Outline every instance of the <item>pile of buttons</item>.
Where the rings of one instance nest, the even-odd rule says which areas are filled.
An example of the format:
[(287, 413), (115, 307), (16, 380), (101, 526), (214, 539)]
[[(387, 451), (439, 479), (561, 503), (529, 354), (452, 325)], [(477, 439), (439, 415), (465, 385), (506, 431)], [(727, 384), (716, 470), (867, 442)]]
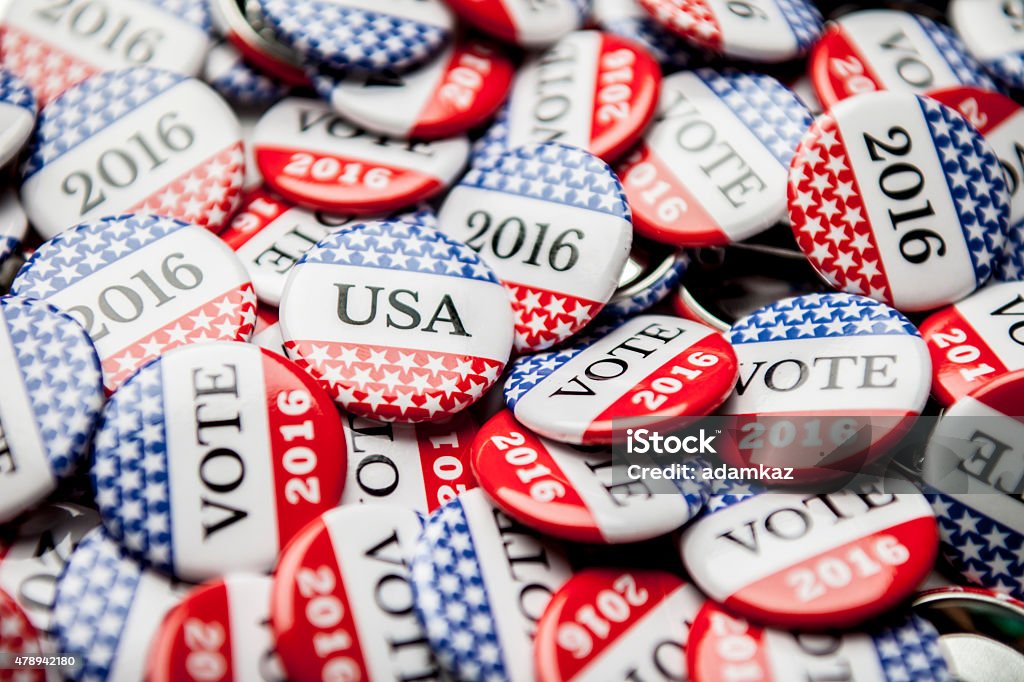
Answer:
[[(654, 0), (15, 0), (0, 6), (0, 680), (179, 681), (488, 681), (900, 682), (1024, 680), (1024, 124), (1024, 1)], [(683, 460), (697, 475), (657, 482), (631, 478), (621, 454), (634, 429), (668, 429), (726, 419), (741, 435)], [(722, 470), (787, 469), (797, 485), (717, 475)]]

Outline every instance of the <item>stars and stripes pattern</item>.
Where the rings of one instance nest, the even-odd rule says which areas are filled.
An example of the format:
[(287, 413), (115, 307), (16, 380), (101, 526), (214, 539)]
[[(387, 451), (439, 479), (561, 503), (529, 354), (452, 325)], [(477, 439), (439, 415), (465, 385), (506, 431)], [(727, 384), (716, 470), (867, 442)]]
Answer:
[(1004, 282), (1011, 281), (1018, 281), (1024, 279), (1024, 219), (1012, 225), (1008, 229), (1003, 247), (997, 257), (994, 269), (994, 278)]
[[(255, 107), (268, 106), (286, 97), (290, 91), (289, 86), (279, 82), (249, 65), (230, 43), (222, 43), (212, 49), (207, 59), (207, 64), (203, 79), (219, 94), (231, 103), (241, 107)], [(214, 59), (231, 59), (230, 63), (223, 70), (213, 67)]]
[(764, 492), (765, 488), (757, 484), (733, 479), (721, 479), (713, 478), (705, 482), (708, 487), (707, 498), (703, 513), (709, 514), (742, 502)]
[(953, 678), (949, 670), (948, 665), (940, 647), (938, 632), (932, 624), (913, 614), (903, 622), (886, 626), (872, 632), (872, 641), (883, 671), (883, 678), (890, 682), (952, 682)]
[(641, 0), (641, 5), (660, 23), (681, 36), (702, 46), (717, 50), (721, 48), (722, 38), (721, 30), (714, 12), (705, 0)]
[(971, 56), (963, 42), (950, 27), (938, 23), (926, 17), (912, 13), (908, 13), (920, 26), (929, 39), (940, 53), (943, 59), (960, 83), (975, 85), (981, 88), (1001, 92), (1002, 90), (986, 72), (983, 66)]
[(780, 10), (795, 38), (799, 52), (803, 52), (810, 48), (820, 38), (823, 28), (823, 17), (813, 3), (807, 0), (773, 0)]
[(523, 397), (536, 385), (563, 365), (585, 350), (587, 344), (579, 344), (568, 348), (556, 351), (535, 354), (520, 357), (512, 365), (504, 389), (505, 402), (509, 409), (514, 410), (517, 403)]
[[(0, 589), (0, 652), (7, 654), (38, 655), (43, 653), (38, 632), (28, 619), (26, 614), (13, 598)], [(42, 669), (25, 669), (16, 671), (6, 670), (3, 678), (12, 682), (43, 682), (46, 678)]]
[(38, 39), (30, 33), (23, 31), (8, 23), (1, 28), (0, 47), (4, 68), (16, 73), (28, 83), (34, 92), (40, 107), (45, 106), (71, 87), (100, 72), (99, 68), (88, 63), (55, 45)]
[(619, 300), (615, 298), (608, 302), (598, 315), (599, 320), (611, 318), (622, 318), (634, 315), (647, 310), (666, 298), (680, 280), (689, 264), (689, 256), (684, 252), (679, 252), (674, 259), (671, 266), (658, 278), (642, 291), (629, 297)]
[[(661, 66), (665, 75), (689, 68), (694, 68), (709, 61), (710, 57), (669, 31), (650, 16), (619, 17), (603, 21), (599, 15), (596, 17), (599, 27), (605, 32), (632, 40), (646, 48)], [(625, 0), (630, 3), (635, 0)]]
[(207, 33), (213, 33), (213, 28), (207, 0), (146, 0), (151, 4), (166, 12), (174, 15), (186, 22), (191, 24)]
[(507, 151), (509, 144), (508, 138), (510, 133), (509, 118), (509, 104), (507, 100), (497, 111), (490, 126), (484, 134), (472, 144), (470, 156), (471, 171), (478, 166), (486, 162), (493, 157), (498, 156)]
[(505, 285), (509, 292), (515, 322), (515, 349), (533, 351), (546, 349), (571, 336), (584, 327), (602, 307), (599, 302), (537, 287), (530, 287), (519, 283), (506, 281)]
[(12, 72), (5, 69), (0, 69), (0, 103), (14, 106), (27, 110), (34, 118), (37, 113), (36, 99), (32, 90), (24, 80)]
[(985, 62), (984, 66), (999, 80), (1003, 83), (1012, 88), (1019, 88), (1024, 87), (1024, 52), (1013, 52)]

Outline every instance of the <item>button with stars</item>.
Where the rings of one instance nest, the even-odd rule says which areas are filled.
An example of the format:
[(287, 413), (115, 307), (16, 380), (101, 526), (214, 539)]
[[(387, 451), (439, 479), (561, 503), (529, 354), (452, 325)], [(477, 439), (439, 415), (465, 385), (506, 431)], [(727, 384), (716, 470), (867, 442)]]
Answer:
[(286, 96), (289, 90), (289, 86), (263, 73), (245, 61), (241, 52), (231, 42), (223, 41), (210, 48), (203, 70), (203, 79), (219, 94), (234, 105), (241, 107), (257, 107), (270, 105)]
[(17, 194), (12, 188), (7, 188), (0, 191), (0, 266), (4, 263), (8, 258), (18, 250), (28, 230), (28, 220)]
[[(0, 589), (0, 652), (3, 652), (5, 666), (4, 679), (20, 682), (44, 682), (47, 678), (43, 668), (22, 668), (14, 659), (18, 656), (40, 656), (44, 654), (42, 640), (39, 631), (32, 624), (26, 614), (14, 599), (4, 591)], [(8, 666), (12, 666), (18, 672), (14, 672)]]
[(519, 352), (546, 349), (582, 329), (612, 297), (629, 255), (632, 236), (630, 210), (618, 179), (605, 162), (581, 149), (553, 142), (521, 147), (480, 159), (447, 197), (439, 212), (440, 229), (480, 254), (510, 291), (515, 319), (515, 347)]
[(930, 310), (966, 297), (988, 279), (997, 253), (1001, 250), (1009, 215), (1009, 196), (1000, 163), (991, 146), (958, 112), (932, 99), (905, 92), (888, 91), (863, 95), (840, 102), (815, 121), (792, 160), (788, 193), (789, 215), (799, 247), (825, 279), (838, 289), (868, 296), (908, 312)]
[(94, 447), (93, 481), (104, 527), (134, 556), (161, 571), (192, 582), (215, 578), (231, 571), (270, 571), (280, 550), (307, 523), (340, 501), (347, 458), (340, 421), (330, 397), (308, 375), (279, 355), (250, 344), (235, 342), (212, 342), (175, 349), (150, 362), (126, 381), (107, 402)]
[(1024, 88), (1024, 7), (1018, 2), (999, 0), (951, 0), (948, 10), (949, 19), (970, 54), (979, 61), (998, 79), (1009, 88)]
[(600, 30), (634, 41), (644, 46), (661, 65), (663, 73), (668, 74), (687, 68), (696, 68), (709, 60), (710, 55), (667, 29), (658, 22), (645, 11), (637, 0), (593, 0), (592, 19)]
[(583, 25), (591, 6), (591, 0), (552, 0), (541, 3), (525, 3), (518, 0), (448, 0), (448, 3), (461, 19), (485, 32), (506, 42), (530, 49), (546, 48), (567, 34)]
[(58, 482), (72, 475), (85, 456), (103, 404), (102, 378), (96, 350), (82, 328), (70, 317), (45, 302), (28, 298), (7, 296), (0, 298), (0, 383), (5, 389), (0, 408), (0, 521), (8, 521), (40, 501), (57, 488)]
[(107, 390), (112, 391), (142, 364), (170, 349), (190, 343), (214, 340), (248, 340), (254, 324), (256, 300), (247, 272), (230, 248), (209, 231), (172, 219), (146, 215), (125, 215), (84, 223), (44, 243), (23, 266), (11, 287), (11, 293), (45, 300), (69, 314), (86, 328), (99, 354)]
[(21, 197), (31, 223), (47, 239), (78, 223), (125, 212), (158, 214), (198, 224), (217, 232), (237, 207), (244, 180), (244, 158), (240, 122), (221, 97), (197, 79), (148, 68), (135, 68), (94, 76), (69, 89), (43, 110), (22, 171)]
[(522, 357), (513, 364), (505, 389), (506, 403), (524, 425), (543, 436), (572, 444), (606, 444), (626, 440), (626, 427), (641, 425), (653, 429), (668, 428), (682, 417), (707, 415), (730, 396), (737, 378), (737, 356), (727, 340), (711, 327), (672, 316), (639, 314), (605, 334), (596, 333), (565, 349)]
[(458, 412), (479, 399), (499, 378), (511, 351), (515, 326), (507, 292), (495, 275), (471, 248), (432, 228), (391, 220), (354, 224), (325, 238), (294, 266), (286, 284), (280, 307), (280, 323), (288, 355), (319, 381), (345, 410), (369, 418), (406, 422), (435, 421)]
[(618, 282), (618, 286), (612, 297), (600, 312), (598, 320), (625, 318), (647, 310), (666, 298), (686, 271), (690, 258), (685, 251), (673, 249), (661, 244), (634, 236), (629, 257)]
[(36, 121), (37, 109), (36, 99), (32, 91), (24, 80), (6, 69), (0, 69), (0, 166), (5, 165), (19, 153), (31, 135)]

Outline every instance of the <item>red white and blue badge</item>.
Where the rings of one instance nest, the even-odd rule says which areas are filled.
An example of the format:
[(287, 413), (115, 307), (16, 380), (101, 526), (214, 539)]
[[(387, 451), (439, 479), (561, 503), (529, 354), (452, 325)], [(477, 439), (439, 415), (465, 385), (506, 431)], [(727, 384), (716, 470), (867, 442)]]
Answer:
[(708, 489), (698, 471), (696, 478), (674, 480), (662, 490), (653, 490), (642, 481), (627, 477), (626, 464), (615, 461), (610, 449), (586, 450), (539, 437), (517, 421), (511, 411), (504, 409), (483, 425), (473, 444), (472, 458), (473, 470), (480, 487), (497, 506), (522, 523), (547, 535), (577, 542), (604, 544), (619, 544), (646, 540), (674, 531), (702, 511)]
[(300, 55), (278, 41), (261, 10), (258, 2), (251, 0), (208, 0), (212, 23), (217, 33), (223, 36), (242, 54), (248, 63), (256, 67), (260, 72), (289, 85), (304, 87), (309, 85), (309, 80)]
[(647, 49), (662, 67), (663, 73), (668, 74), (687, 68), (695, 68), (709, 59), (709, 55), (670, 31), (659, 23), (642, 8), (638, 0), (593, 0), (592, 19), (600, 30), (638, 43)]
[(709, 326), (671, 316), (643, 314), (632, 318), (603, 336), (590, 337), (566, 349), (523, 357), (514, 362), (504, 390), (506, 402), (519, 421), (540, 435), (567, 443), (594, 444), (625, 440), (627, 427), (641, 425), (653, 429), (678, 425), (680, 417), (705, 416), (723, 403), (733, 390), (738, 370), (736, 353), (723, 336)]
[(949, 19), (969, 52), (1003, 83), (1012, 88), (1024, 88), (1024, 15), (1024, 6), (1017, 0), (951, 0), (948, 10)]
[(599, 313), (598, 321), (626, 318), (645, 311), (665, 299), (683, 276), (690, 261), (689, 255), (683, 250), (675, 250), (634, 236), (629, 258), (621, 276), (616, 290), (612, 297)]
[(534, 3), (523, 0), (447, 0), (450, 7), (466, 22), (503, 41), (529, 49), (546, 48), (583, 24), (590, 8), (591, 0), (556, 0)]
[(814, 629), (854, 627), (891, 609), (910, 596), (933, 567), (939, 542), (936, 520), (926, 499), (919, 493), (888, 493), (881, 479), (852, 489), (814, 495), (771, 491), (750, 494), (750, 487), (733, 478), (718, 482), (707, 502), (708, 513), (683, 530), (680, 543), (681, 554), (689, 575), (710, 599), (755, 622), (782, 628)]
[(4, 678), (19, 682), (44, 682), (47, 678), (45, 671), (41, 667), (25, 665), (24, 669), (18, 660), (20, 656), (40, 657), (44, 654), (42, 640), (39, 632), (16, 601), (4, 591), (0, 589), (0, 649), (5, 655), (5, 671)]
[(175, 682), (186, 680), (222, 682), (283, 679), (276, 656), (268, 622), (269, 618), (272, 580), (268, 577), (254, 574), (236, 573), (191, 590), (165, 617), (149, 646), (146, 679), (155, 682)]
[(781, 62), (796, 58), (807, 52), (820, 36), (822, 31), (822, 17), (811, 0), (761, 0), (755, 3), (720, 0), (640, 0), (641, 5), (661, 24), (695, 45), (734, 59), (741, 59), (756, 62)]
[(122, 213), (150, 213), (183, 220), (218, 231), (238, 206), (244, 179), (244, 159), (240, 123), (225, 101), (199, 80), (148, 68), (137, 68), (95, 76), (68, 90), (41, 112), (38, 129), (30, 144), (30, 155), (22, 170), (21, 199), (33, 225), (44, 237), (52, 237), (77, 223)]
[(37, 109), (36, 99), (32, 91), (24, 80), (8, 70), (0, 69), (0, 166), (5, 165), (19, 153), (31, 135), (36, 121)]
[(469, 150), (468, 138), (460, 136), (435, 142), (403, 141), (372, 135), (350, 124), (336, 114), (327, 102), (289, 97), (265, 112), (255, 129), (253, 143), (257, 164), (268, 186), (289, 200), (309, 207), (342, 213), (385, 213), (411, 205), (437, 194), (452, 183), (464, 166)]
[(347, 458), (340, 422), (332, 402), (312, 378), (280, 356), (250, 344), (221, 342), (187, 346), (160, 356), (128, 379), (107, 402), (94, 447), (93, 477), (98, 505), (106, 530), (134, 556), (163, 571), (194, 583), (233, 571), (270, 571), (281, 549), (305, 524), (340, 501)]
[(301, 0), (257, 0), (262, 15), (280, 41), (301, 55), (307, 63), (328, 65), (340, 69), (356, 69), (373, 72), (389, 70), (405, 70), (423, 63), (442, 49), (454, 28), (454, 15), (443, 0), (390, 0), (386, 3), (375, 3), (370, 0), (318, 0), (312, 3)]
[(869, 296), (904, 311), (926, 311), (963, 298), (988, 280), (997, 254), (1002, 248), (1009, 215), (1009, 196), (999, 161), (989, 144), (958, 112), (932, 99), (905, 92), (878, 92), (842, 101), (817, 119), (792, 160), (788, 192), (789, 216), (799, 247), (825, 279), (841, 290)]
[(993, 283), (953, 305), (936, 312), (921, 322), (920, 332), (928, 345), (932, 360), (932, 394), (944, 405), (948, 406), (984, 385), (1013, 371), (1024, 369), (1024, 323), (1019, 318), (1024, 316), (1024, 282)]
[(289, 86), (263, 73), (245, 61), (242, 54), (232, 43), (221, 41), (209, 50), (203, 69), (203, 79), (219, 94), (234, 105), (241, 107), (254, 107), (267, 106), (285, 97), (289, 91)]
[(613, 679), (634, 680), (661, 679), (686, 680), (685, 652), (689, 630), (705, 598), (693, 585), (670, 573), (658, 570), (623, 570), (607, 568), (588, 568), (574, 574), (553, 596), (538, 625), (534, 657), (539, 682), (581, 682)]
[(874, 624), (864, 632), (830, 633), (799, 633), (762, 627), (736, 616), (709, 600), (698, 613), (690, 630), (686, 655), (690, 680), (694, 682), (718, 682), (741, 679), (751, 682), (800, 682), (833, 672), (859, 682), (953, 682), (940, 643), (939, 634), (931, 623), (917, 616), (898, 615)]
[(513, 317), (506, 289), (472, 249), (431, 228), (391, 220), (356, 224), (329, 236), (302, 257), (291, 272), (281, 301), (280, 322), (288, 356), (318, 379), (339, 404), (352, 413), (371, 418), (406, 422), (435, 421), (460, 411), (477, 400), (496, 382), (508, 359), (513, 342)]
[(348, 413), (341, 415), (348, 455), (347, 478), (340, 504), (386, 504), (395, 505), (427, 515), (465, 491), (477, 487), (470, 463), (471, 446), (479, 428), (470, 414), (464, 412), (445, 422), (410, 425), (376, 421)]
[(388, 505), (353, 505), (331, 510), (307, 525), (285, 550), (275, 572), (271, 604), (271, 620), (276, 649), (290, 680), (417, 680), (438, 679), (440, 672), (423, 628), (413, 609), (414, 592), (410, 583), (410, 561), (423, 525), (419, 514), (407, 508)]
[(7, 188), (0, 192), (0, 266), (4, 263), (9, 257), (17, 251), (28, 231), (28, 220), (17, 194), (13, 189)]
[(795, 94), (769, 75), (702, 69), (674, 74), (665, 79), (653, 125), (647, 130), (637, 148), (616, 167), (633, 211), (637, 232), (654, 240), (682, 246), (718, 245), (749, 238), (785, 218), (785, 192), (787, 169), (801, 139), (812, 121), (811, 115)]
[(210, 17), (205, 0), (131, 0), (119, 2), (115, 6), (95, 5), (89, 0), (66, 0), (44, 6), (34, 2), (14, 2), (3, 15), (0, 57), (4, 67), (25, 79), (34, 92), (41, 108), (63, 92), (91, 76), (107, 71), (146, 66), (191, 76), (199, 73), (209, 46)]
[(993, 91), (998, 88), (984, 69), (970, 54), (953, 30), (928, 18), (904, 11), (879, 9), (853, 12), (831, 22), (811, 53), (809, 67), (814, 87), (826, 110), (839, 101), (860, 94), (881, 90), (893, 90), (923, 94), (931, 90), (957, 85), (972, 85)]
[(75, 227), (43, 244), (21, 269), (10, 290), (14, 294), (46, 300), (71, 315), (86, 328), (101, 358), (106, 389), (112, 391), (143, 363), (171, 349), (190, 343), (215, 340), (248, 340), (255, 320), (256, 299), (247, 272), (230, 248), (209, 231), (171, 219), (145, 215), (130, 215), (106, 218)]
[(4, 399), (0, 404), (0, 521), (9, 521), (44, 498), (55, 489), (60, 480), (70, 475), (85, 455), (98, 420), (104, 397), (99, 362), (95, 349), (82, 328), (71, 318), (45, 302), (27, 298), (9, 296), (0, 298), (0, 383), (4, 388)]
[(582, 148), (610, 163), (627, 151), (640, 136), (654, 114), (657, 104), (661, 81), (660, 67), (647, 50), (630, 40), (597, 31), (577, 31), (569, 34), (544, 52), (531, 58), (518, 70), (509, 100), (499, 112), (494, 124), (473, 147), (474, 166), (483, 158), (532, 143), (555, 142)]
[(530, 682), (536, 679), (532, 665), (534, 630), (552, 596), (572, 574), (569, 564), (557, 545), (533, 530), (512, 520), (489, 502), (481, 490), (471, 490), (437, 510), (428, 518), (410, 564), (416, 611), (431, 647), (444, 670), (457, 679), (500, 679), (512, 682)]
[(440, 229), (482, 255), (510, 292), (515, 320), (515, 348), (521, 352), (545, 349), (568, 338), (593, 319), (615, 291), (629, 254), (632, 237), (630, 210), (618, 179), (606, 163), (582, 149), (555, 143), (541, 143), (480, 158), (447, 197), (439, 213)]

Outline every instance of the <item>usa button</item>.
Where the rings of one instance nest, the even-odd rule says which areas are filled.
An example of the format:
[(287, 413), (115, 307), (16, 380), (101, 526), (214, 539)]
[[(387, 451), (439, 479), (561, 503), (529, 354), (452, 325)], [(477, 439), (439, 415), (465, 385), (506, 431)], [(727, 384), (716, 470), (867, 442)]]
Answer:
[[(47, 679), (44, 670), (38, 667), (21, 666), (17, 658), (25, 655), (37, 657), (43, 655), (43, 645), (39, 632), (32, 624), (25, 613), (14, 599), (2, 590), (0, 590), (0, 651), (4, 651), (5, 661), (5, 678), (22, 682), (43, 682)], [(18, 672), (11, 672), (12, 667)]]
[(632, 235), (629, 206), (618, 180), (607, 164), (584, 150), (555, 143), (542, 143), (480, 158), (448, 196), (439, 213), (440, 229), (482, 255), (510, 292), (515, 320), (515, 346), (518, 351), (532, 351), (550, 347), (582, 329), (613, 295), (629, 254)]
[(492, 679), (526, 682), (536, 679), (532, 667), (534, 630), (552, 596), (572, 574), (567, 561), (555, 544), (529, 528), (514, 521), (490, 504), (481, 490), (469, 491), (439, 509), (429, 516), (412, 557), (411, 573), (416, 612), (424, 627), (430, 646), (444, 670), (459, 680)]
[(666, 298), (676, 285), (685, 272), (690, 260), (686, 252), (634, 237), (629, 258), (621, 276), (616, 291), (599, 314), (599, 320), (628, 317), (647, 310)]
[(509, 100), (499, 112), (494, 124), (474, 146), (474, 166), (481, 158), (532, 143), (556, 142), (584, 149), (605, 160), (612, 161), (623, 154), (639, 137), (653, 116), (657, 104), (661, 81), (660, 67), (646, 50), (629, 40), (597, 31), (576, 31), (567, 35), (547, 50), (529, 60), (517, 73)]
[(26, 235), (28, 230), (28, 220), (17, 194), (14, 190), (8, 188), (0, 192), (0, 266), (4, 263), (9, 257), (17, 251)]
[(838, 101), (860, 94), (881, 90), (893, 90), (918, 93), (955, 85), (972, 85), (992, 90), (997, 88), (982, 66), (972, 57), (953, 30), (926, 17), (899, 10), (868, 10), (847, 14), (829, 24), (810, 56), (809, 69), (818, 97), (827, 110)]
[(256, 69), (245, 61), (241, 52), (231, 42), (221, 41), (209, 50), (202, 74), (205, 81), (219, 94), (230, 102), (240, 107), (252, 107), (267, 106), (283, 98), (289, 92), (289, 87)]
[(988, 280), (995, 257), (1002, 247), (1009, 214), (1009, 197), (998, 158), (978, 132), (954, 110), (934, 100), (904, 92), (880, 92), (845, 100), (817, 119), (801, 143), (791, 165), (788, 197), (790, 218), (799, 247), (825, 279), (843, 291), (866, 295), (906, 311), (929, 310), (962, 298)]
[(283, 679), (268, 626), (272, 579), (261, 575), (238, 573), (193, 589), (165, 616), (149, 647), (145, 679), (155, 682), (172, 682), (180, 680), (217, 680), (221, 682)]
[(812, 122), (808, 110), (792, 92), (770, 76), (729, 71), (700, 70), (675, 74), (665, 79), (655, 119), (637, 148), (617, 168), (634, 214), (634, 225), (640, 234), (659, 241), (685, 246), (717, 245), (748, 238), (783, 219), (786, 209), (784, 194), (788, 167), (801, 138)]
[(638, 0), (593, 0), (592, 18), (600, 30), (631, 40), (645, 47), (655, 58), (661, 66), (663, 73), (671, 73), (686, 68), (695, 68), (710, 57), (661, 25), (642, 8)]
[(583, 24), (591, 5), (591, 0), (555, 0), (538, 4), (523, 3), (517, 0), (449, 0), (449, 5), (465, 21), (502, 40), (527, 48), (542, 48), (547, 47)]
[(23, 79), (6, 70), (0, 68), (0, 166), (4, 165), (19, 153), (31, 135), (36, 121), (37, 107), (35, 95)]
[(253, 142), (257, 164), (267, 184), (283, 196), (299, 204), (340, 213), (385, 213), (425, 200), (441, 191), (453, 182), (465, 163), (469, 149), (468, 139), (463, 136), (450, 138), (432, 143), (394, 140), (369, 134), (340, 118), (326, 102), (289, 97), (264, 113), (255, 130)]
[(148, 68), (137, 68), (95, 76), (68, 90), (44, 109), (30, 147), (30, 155), (22, 170), (21, 198), (33, 226), (45, 237), (51, 237), (78, 223), (121, 213), (151, 213), (184, 220), (218, 231), (238, 206), (244, 178), (244, 160), (240, 123), (223, 99), (198, 80)]
[(168, 350), (189, 343), (214, 340), (247, 340), (253, 328), (256, 300), (246, 271), (227, 245), (206, 230), (171, 219), (145, 215), (125, 215), (79, 225), (43, 244), (22, 268), (12, 286), (11, 293), (45, 300), (73, 316), (87, 330), (100, 356), (106, 389), (111, 392), (142, 364)]
[(347, 458), (340, 423), (332, 401), (311, 378), (280, 356), (249, 344), (222, 342), (188, 346), (162, 355), (129, 378), (108, 401), (94, 447), (93, 476), (98, 506), (107, 531), (133, 555), (165, 572), (196, 583), (234, 570), (269, 571), (280, 549), (308, 522), (340, 501)]
[(4, 400), (0, 406), (0, 521), (8, 521), (41, 500), (56, 488), (59, 481), (70, 475), (85, 455), (103, 404), (102, 380), (96, 351), (82, 328), (71, 318), (44, 302), (21, 297), (1, 297), (0, 302), (0, 382), (4, 387)]
[(1002, 2), (998, 0), (951, 0), (948, 10), (949, 19), (970, 53), (1001, 81), (1011, 88), (1021, 88), (1024, 84), (1024, 36), (1021, 32), (1024, 9), (1017, 2)]
[(258, 3), (251, 0), (209, 0), (208, 4), (212, 22), (218, 33), (226, 38), (248, 61), (262, 72), (286, 84), (300, 87), (309, 85), (309, 80), (300, 55), (277, 40)]
[(625, 440), (625, 427), (641, 424), (652, 429), (677, 423), (680, 416), (704, 416), (723, 403), (733, 390), (738, 371), (736, 353), (721, 334), (704, 325), (670, 316), (637, 315), (600, 338), (590, 338), (563, 350), (523, 357), (514, 363), (505, 388), (506, 402), (521, 422), (540, 435), (569, 443), (590, 444)]
[(297, 680), (364, 679), (368, 680), (401, 679), (437, 679), (440, 671), (422, 627), (414, 612), (409, 564), (421, 530), (421, 518), (413, 510), (387, 505), (357, 505), (331, 510), (309, 524), (286, 549), (275, 572), (271, 606), (271, 619), (276, 646), (289, 678)]
[(648, 489), (644, 482), (626, 477), (626, 465), (614, 460), (608, 449), (584, 450), (538, 437), (518, 422), (509, 410), (498, 413), (482, 426), (472, 448), (473, 470), (482, 490), (511, 517), (550, 536), (585, 543), (618, 544), (646, 540), (673, 531), (695, 516), (703, 507), (707, 492), (703, 479), (673, 481), (673, 493)]
[(513, 318), (506, 290), (471, 248), (432, 229), (395, 220), (355, 224), (324, 239), (298, 261), (288, 279), (281, 304), (281, 327), (288, 355), (317, 379), (345, 410), (369, 418), (409, 422), (439, 420), (474, 403), (496, 382), (510, 355), (513, 333)]
[(687, 679), (684, 654), (689, 630), (705, 599), (696, 588), (673, 574), (658, 570), (618, 570), (606, 568), (588, 568), (574, 574), (553, 596), (538, 625), (535, 650), (535, 663), (540, 682), (562, 682), (605, 679)]
[(749, 487), (731, 480), (715, 490), (708, 500), (708, 513), (682, 531), (680, 543), (682, 557), (691, 578), (710, 599), (755, 622), (784, 628), (809, 629), (852, 627), (889, 610), (911, 594), (930, 571), (938, 551), (938, 534), (935, 517), (925, 497), (917, 493), (890, 493), (880, 480), (849, 490), (812, 495), (777, 492), (748, 493)]
[(953, 682), (937, 633), (929, 622), (916, 616), (898, 614), (872, 625), (865, 632), (829, 633), (799, 633), (761, 627), (736, 616), (709, 600), (699, 611), (691, 628), (686, 655), (690, 679), (694, 682), (716, 682), (739, 679), (755, 682), (798, 682), (835, 671), (859, 682)]

